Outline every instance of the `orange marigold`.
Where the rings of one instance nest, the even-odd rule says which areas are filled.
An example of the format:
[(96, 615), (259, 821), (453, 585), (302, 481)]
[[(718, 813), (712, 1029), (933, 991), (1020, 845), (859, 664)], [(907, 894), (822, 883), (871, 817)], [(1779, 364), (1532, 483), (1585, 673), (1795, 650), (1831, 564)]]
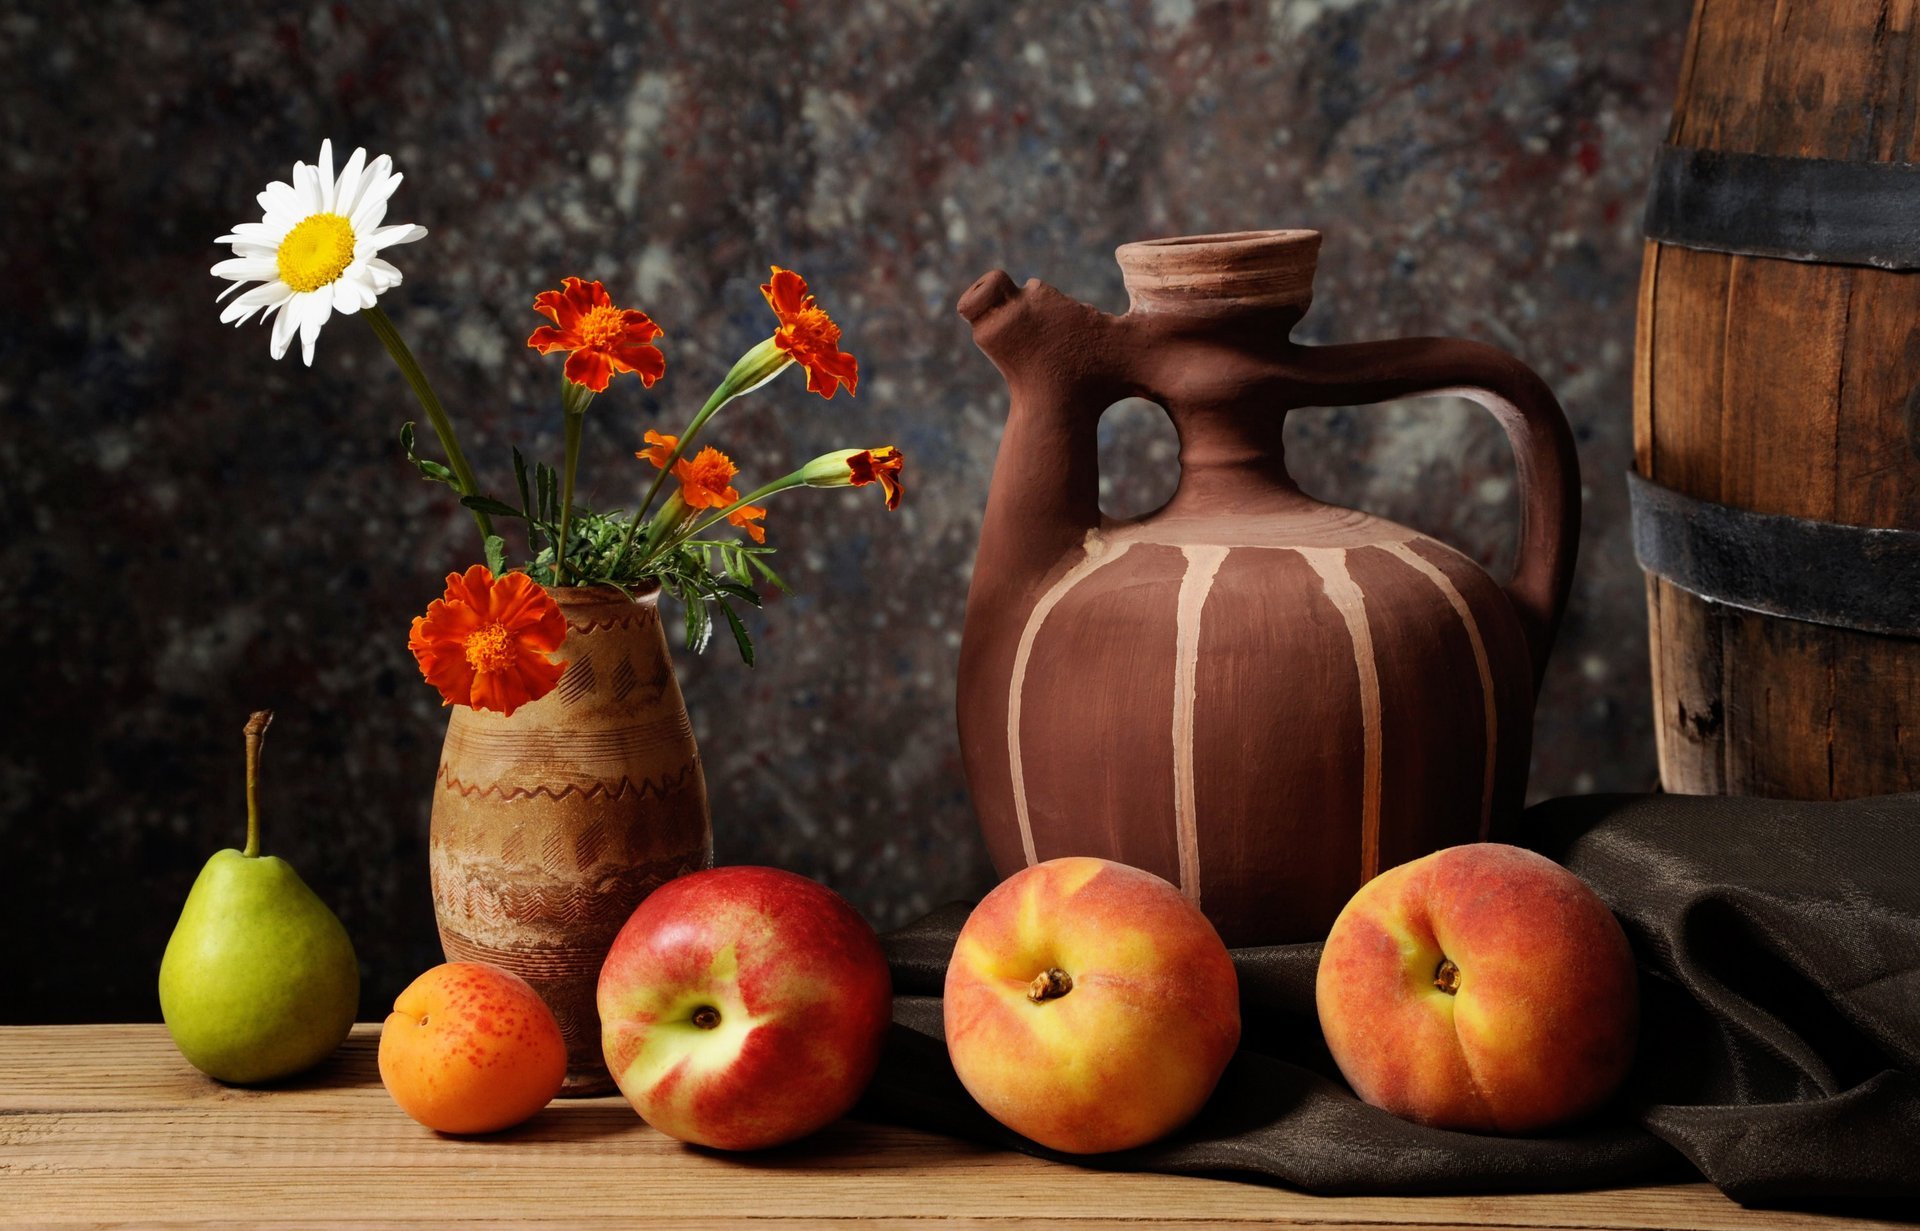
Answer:
[(674, 464), (673, 474), (682, 483), (681, 498), (690, 509), (724, 508), (741, 498), (730, 482), (739, 470), (725, 454), (710, 445), (691, 458), (684, 457)]
[(635, 457), (650, 461), (657, 469), (665, 469), (678, 446), (678, 437), (649, 430), (645, 433), (644, 440), (648, 447), (635, 453)]
[(883, 486), (887, 510), (897, 509), (903, 492), (904, 455), (895, 446), (885, 446), (853, 454), (846, 459), (851, 476), (851, 485), (856, 487), (878, 482)]
[(842, 384), (852, 396), (856, 391), (859, 370), (855, 356), (838, 350), (841, 331), (809, 292), (806, 281), (795, 272), (773, 265), (771, 280), (760, 288), (780, 322), (773, 339), (776, 346), (808, 371), (808, 389), (830, 400)]
[(409, 644), (426, 680), (441, 692), (445, 705), (461, 704), (510, 716), (516, 709), (551, 693), (566, 667), (546, 657), (560, 648), (566, 636), (565, 619), (551, 596), (524, 573), (509, 573), (496, 579), (487, 567), (475, 564), (463, 574), (448, 574), (444, 596), (431, 602), (424, 615), (413, 619)]
[(567, 277), (561, 289), (541, 292), (534, 301), (534, 308), (554, 323), (534, 330), (526, 345), (546, 355), (560, 349), (570, 351), (564, 370), (565, 379), (598, 393), (604, 392), (615, 373), (637, 373), (645, 387), (651, 387), (665, 372), (664, 354), (650, 342), (664, 333), (643, 311), (616, 308), (600, 282)]
[(765, 544), (766, 532), (763, 523), (767, 511), (765, 507), (746, 505), (727, 515), (730, 524), (745, 531), (755, 544)]

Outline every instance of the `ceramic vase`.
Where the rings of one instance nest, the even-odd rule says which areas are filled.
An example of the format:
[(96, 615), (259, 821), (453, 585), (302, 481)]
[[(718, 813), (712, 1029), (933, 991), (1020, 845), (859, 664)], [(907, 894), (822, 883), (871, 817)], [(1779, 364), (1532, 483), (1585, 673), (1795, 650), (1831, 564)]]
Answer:
[(452, 706), (431, 812), (430, 861), (436, 920), (447, 960), (493, 963), (526, 978), (553, 1009), (568, 1047), (567, 1096), (612, 1090), (602, 1055), (595, 991), (600, 966), (617, 932), (643, 898), (667, 879), (711, 865), (711, 828), (702, 766), (662, 629), (655, 590), (633, 601), (611, 587), (552, 589), (567, 624), (567, 637), (556, 658), (568, 664), (554, 691), (507, 716)]
[[(1294, 942), (1321, 937), (1351, 893), (1377, 872), (1440, 847), (1500, 834), (1523, 802), (1535, 689), (1567, 596), (1577, 540), (1579, 484), (1571, 433), (1551, 390), (1518, 360), (1486, 344), (1442, 337), (1305, 347), (1288, 336), (1309, 306), (1320, 236), (1312, 231), (1273, 231), (1147, 241), (1118, 249), (1131, 309), (1111, 316), (1043, 284), (987, 274), (958, 305), (1012, 393), (971, 583), (959, 670), (958, 716), (966, 775), (995, 866), (1002, 875), (1057, 855), (1100, 855), (1162, 874), (1195, 899), (1230, 945)], [(1291, 480), (1281, 438), (1288, 410), (1445, 393), (1476, 399), (1505, 427), (1518, 461), (1521, 515), (1516, 573), (1504, 586), (1445, 544), (1392, 522), (1316, 500)], [(1109, 520), (1099, 511), (1096, 425), (1107, 407), (1130, 396), (1159, 402), (1180, 435), (1180, 484), (1165, 507), (1137, 519)]]

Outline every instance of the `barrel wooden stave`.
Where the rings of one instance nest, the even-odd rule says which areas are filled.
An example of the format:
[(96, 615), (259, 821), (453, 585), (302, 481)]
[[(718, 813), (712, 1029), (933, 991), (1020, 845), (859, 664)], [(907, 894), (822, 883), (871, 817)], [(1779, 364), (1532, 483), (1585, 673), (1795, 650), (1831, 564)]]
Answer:
[[(1644, 255), (1635, 383), (1635, 453), (1638, 472), (1685, 494), (1757, 511), (1867, 526), (1920, 529), (1920, 462), (1909, 439), (1902, 408), (1920, 379), (1920, 273), (1695, 251), (1649, 241)], [(1670, 791), (1831, 798), (1920, 789), (1920, 641), (1769, 617), (1709, 602), (1652, 575), (1647, 590), (1661, 780)], [(1779, 156), (1920, 162), (1920, 2), (1777, 5), (1770, 0), (1699, 0), (1685, 56), (1669, 141), (1677, 146)]]

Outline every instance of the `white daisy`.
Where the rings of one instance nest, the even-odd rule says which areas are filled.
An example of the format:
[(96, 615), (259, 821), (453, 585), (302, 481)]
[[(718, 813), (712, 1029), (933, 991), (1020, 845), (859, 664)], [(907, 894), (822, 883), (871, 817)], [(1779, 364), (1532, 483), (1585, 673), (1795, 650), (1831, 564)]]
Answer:
[(263, 323), (274, 316), (270, 350), (274, 360), (283, 357), (295, 333), (299, 333), (305, 363), (311, 367), (317, 335), (335, 310), (347, 315), (374, 306), (379, 295), (402, 282), (402, 272), (378, 255), (385, 248), (425, 237), (426, 228), (408, 224), (381, 226), (389, 198), (402, 181), (385, 154), (367, 164), (364, 149), (356, 149), (336, 179), (330, 141), (323, 141), (317, 167), (296, 161), (291, 183), (274, 181), (256, 198), (265, 215), (259, 223), (241, 223), (215, 242), (231, 244), (235, 256), (212, 267), (212, 274), (234, 281), (215, 302), (251, 282), (261, 283), (243, 292), (222, 310), (220, 321), (240, 324), (260, 311)]

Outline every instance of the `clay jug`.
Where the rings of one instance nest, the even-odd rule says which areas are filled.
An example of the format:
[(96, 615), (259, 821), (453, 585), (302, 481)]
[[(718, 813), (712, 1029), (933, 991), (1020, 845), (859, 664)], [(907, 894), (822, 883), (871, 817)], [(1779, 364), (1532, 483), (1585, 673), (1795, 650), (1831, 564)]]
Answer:
[[(1095, 855), (1139, 866), (1180, 885), (1233, 946), (1320, 938), (1355, 889), (1381, 870), (1444, 846), (1500, 834), (1523, 802), (1534, 695), (1568, 592), (1578, 533), (1578, 470), (1570, 430), (1550, 389), (1519, 360), (1480, 342), (1435, 337), (1308, 347), (1288, 336), (1309, 305), (1320, 234), (1296, 229), (1128, 243), (1117, 251), (1132, 305), (1110, 316), (1035, 280), (1021, 287), (994, 271), (967, 290), (958, 307), (1012, 392), (972, 578), (959, 669), (958, 715), (965, 772), (999, 874), (1060, 855)], [(1424, 394), (1465, 395), (1494, 412), (1516, 455), (1522, 520), (1515, 575), (1504, 587), (1447, 545), (1381, 518), (1317, 501), (1294, 484), (1283, 461), (1282, 422), (1294, 407), (1363, 404)], [(1135, 520), (1104, 519), (1099, 509), (1095, 425), (1110, 404), (1134, 396), (1164, 407), (1180, 436), (1180, 485), (1165, 507)]]
[(567, 636), (556, 658), (569, 664), (554, 691), (506, 716), (459, 706), (452, 707), (430, 817), (430, 865), (436, 920), (447, 959), (497, 964), (527, 979), (554, 1011), (569, 1050), (565, 1095), (596, 1094), (614, 1089), (603, 1060), (595, 995), (599, 969), (615, 936), (644, 896), (667, 879), (711, 864), (711, 832), (703, 770), (660, 622), (657, 588), (632, 601), (616, 589), (600, 587), (550, 590), (567, 621)]

